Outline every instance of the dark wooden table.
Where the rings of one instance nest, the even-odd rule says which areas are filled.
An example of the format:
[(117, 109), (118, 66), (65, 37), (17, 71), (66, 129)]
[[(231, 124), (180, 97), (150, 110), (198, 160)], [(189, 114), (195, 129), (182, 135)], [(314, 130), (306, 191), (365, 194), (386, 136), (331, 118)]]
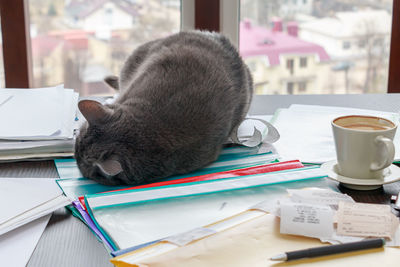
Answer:
[[(109, 261), (110, 257), (102, 244), (98, 242), (96, 238), (86, 226), (63, 209), (54, 212), (27, 266), (41, 266), (39, 267), (54, 266), (94, 266), (98, 267), (105, 266), (113, 266)], [(303, 95), (281, 96), (258, 96), (254, 97), (250, 113), (254, 115), (269, 114), (273, 114), (277, 108), (285, 108), (292, 104), (332, 105), (346, 107), (362, 108), (396, 112), (400, 111), (400, 94), (384, 94), (380, 95)], [(53, 161), (39, 161), (37, 162), (27, 162), (5, 163), (0, 164), (0, 177), (26, 177), (57, 178), (58, 176)], [(397, 195), (400, 190), (400, 182), (385, 185), (379, 189), (368, 191), (357, 191), (345, 188), (335, 183), (343, 193), (346, 193), (354, 198), (357, 202), (376, 203), (390, 203), (390, 196)]]

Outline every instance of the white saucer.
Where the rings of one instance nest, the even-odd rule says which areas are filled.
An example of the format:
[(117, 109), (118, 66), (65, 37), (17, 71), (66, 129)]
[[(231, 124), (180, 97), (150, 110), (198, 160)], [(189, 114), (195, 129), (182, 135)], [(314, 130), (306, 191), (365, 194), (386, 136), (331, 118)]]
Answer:
[(371, 190), (379, 188), (384, 184), (392, 183), (400, 180), (400, 168), (393, 164), (385, 170), (381, 179), (362, 179), (346, 177), (341, 175), (337, 173), (337, 161), (333, 160), (325, 163), (321, 165), (321, 169), (326, 170), (329, 179), (335, 180), (341, 183), (346, 187), (357, 190)]

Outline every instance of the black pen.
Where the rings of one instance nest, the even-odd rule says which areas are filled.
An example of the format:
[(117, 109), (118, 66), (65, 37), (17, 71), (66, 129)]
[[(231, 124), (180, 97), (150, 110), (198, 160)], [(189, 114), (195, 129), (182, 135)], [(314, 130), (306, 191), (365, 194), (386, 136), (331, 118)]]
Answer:
[(286, 252), (282, 254), (277, 255), (271, 258), (271, 260), (276, 261), (287, 261), (299, 259), (304, 258), (309, 258), (329, 255), (348, 252), (354, 251), (374, 248), (378, 248), (384, 246), (385, 242), (385, 238), (378, 238), (376, 239), (369, 239), (361, 241), (354, 242), (334, 245), (330, 245), (319, 247), (312, 248), (301, 250)]

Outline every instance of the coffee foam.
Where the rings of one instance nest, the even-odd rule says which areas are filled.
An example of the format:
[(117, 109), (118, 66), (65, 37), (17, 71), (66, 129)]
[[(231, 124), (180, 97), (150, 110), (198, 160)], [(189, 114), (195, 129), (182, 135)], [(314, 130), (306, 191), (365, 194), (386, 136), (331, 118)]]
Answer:
[(342, 127), (347, 128), (353, 129), (366, 130), (385, 130), (393, 128), (391, 127), (379, 125), (377, 125), (362, 123), (351, 123), (353, 124), (342, 125)]
[(371, 131), (387, 130), (395, 127), (395, 125), (390, 121), (386, 119), (377, 117), (369, 116), (358, 116), (352, 115), (354, 116), (348, 116), (340, 117), (334, 120), (333, 123), (339, 126), (350, 129), (359, 130), (373, 130)]

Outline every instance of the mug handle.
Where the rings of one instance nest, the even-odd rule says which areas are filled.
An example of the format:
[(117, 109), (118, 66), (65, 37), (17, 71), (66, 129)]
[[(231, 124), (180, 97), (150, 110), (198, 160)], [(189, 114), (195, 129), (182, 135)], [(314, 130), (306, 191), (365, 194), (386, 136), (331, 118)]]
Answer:
[(371, 171), (377, 171), (385, 168), (391, 165), (394, 159), (395, 155), (395, 148), (392, 140), (386, 137), (382, 136), (378, 136), (374, 139), (376, 144), (382, 143), (384, 145), (386, 152), (385, 159), (381, 162), (375, 162), (371, 163), (370, 168)]

